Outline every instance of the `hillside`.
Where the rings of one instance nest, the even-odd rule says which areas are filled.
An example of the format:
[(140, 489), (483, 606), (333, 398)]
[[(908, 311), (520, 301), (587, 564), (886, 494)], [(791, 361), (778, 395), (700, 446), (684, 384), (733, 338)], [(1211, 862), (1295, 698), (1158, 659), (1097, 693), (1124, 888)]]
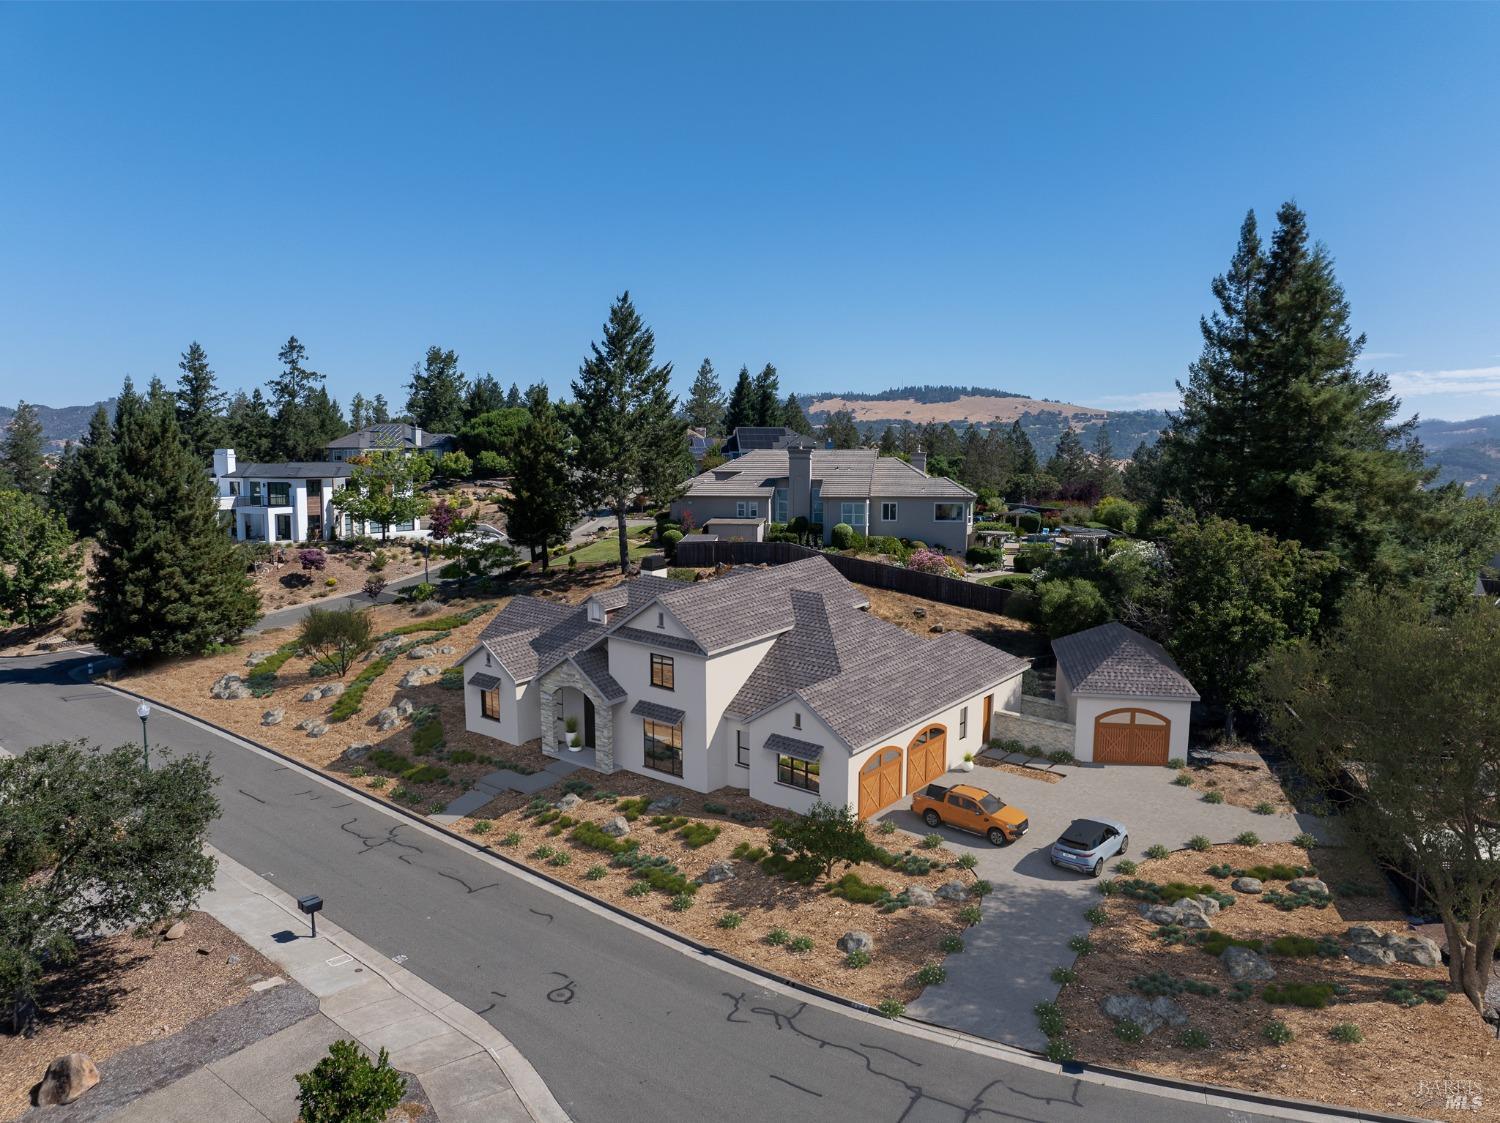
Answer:
[(1418, 423), (1417, 434), (1427, 452), (1426, 461), (1429, 467), (1434, 467), (1439, 471), (1434, 483), (1460, 482), (1470, 495), (1486, 495), (1500, 484), (1500, 414), (1460, 421), (1424, 420)]
[(833, 412), (847, 409), (860, 424), (913, 423), (1007, 424), (1029, 413), (1053, 412), (1082, 421), (1096, 421), (1106, 416), (1108, 411), (1000, 391), (971, 387), (906, 387), (880, 394), (833, 394), (801, 395), (808, 418), (817, 424)]
[[(87, 431), (90, 419), (97, 408), (102, 404), (112, 417), (117, 400), (111, 399), (86, 405), (51, 407), (34, 403), (44, 439), (58, 449), (68, 440), (76, 441)], [(0, 431), (7, 430), (15, 411), (14, 407), (0, 405)]]

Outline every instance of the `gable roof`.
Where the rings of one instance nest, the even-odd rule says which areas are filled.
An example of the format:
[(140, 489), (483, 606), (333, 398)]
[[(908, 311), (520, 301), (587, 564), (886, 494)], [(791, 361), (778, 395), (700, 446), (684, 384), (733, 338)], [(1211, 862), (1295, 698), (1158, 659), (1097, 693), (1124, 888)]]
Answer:
[(456, 442), (454, 434), (422, 431), (420, 447), (416, 440), (417, 426), (405, 423), (376, 423), (328, 442), (324, 447), (331, 449), (340, 448), (360, 449), (390, 447), (397, 448), (426, 448), (434, 445)]
[(237, 465), (235, 469), (220, 478), (233, 479), (266, 479), (339, 478), (351, 476), (352, 468), (347, 463), (335, 461), (300, 461), (276, 463), (246, 463)]
[[(946, 477), (932, 477), (896, 457), (881, 457), (875, 449), (832, 450), (813, 448), (809, 460), (810, 479), (824, 500), (919, 497), (971, 499), (975, 493)], [(786, 486), (790, 470), (789, 452), (783, 447), (757, 449), (696, 476), (687, 483), (684, 498), (720, 497), (743, 498), (769, 498), (774, 488)]]
[(1052, 648), (1074, 694), (1142, 697), (1196, 701), (1199, 695), (1170, 655), (1159, 644), (1117, 622), (1110, 622), (1052, 641)]

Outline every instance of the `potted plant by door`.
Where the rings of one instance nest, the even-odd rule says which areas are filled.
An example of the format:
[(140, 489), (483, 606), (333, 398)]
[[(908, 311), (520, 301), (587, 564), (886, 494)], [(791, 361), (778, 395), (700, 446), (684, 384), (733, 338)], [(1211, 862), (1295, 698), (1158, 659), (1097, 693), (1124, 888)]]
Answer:
[(962, 772), (971, 772), (975, 769), (973, 752), (964, 752), (962, 760), (955, 765), (955, 769)]

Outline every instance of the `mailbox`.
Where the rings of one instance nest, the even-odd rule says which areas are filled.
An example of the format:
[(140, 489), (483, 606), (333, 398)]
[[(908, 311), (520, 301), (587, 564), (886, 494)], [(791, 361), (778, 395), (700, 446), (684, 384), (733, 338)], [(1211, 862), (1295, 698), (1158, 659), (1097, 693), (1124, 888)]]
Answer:
[(316, 938), (316, 914), (323, 908), (323, 901), (320, 895), (307, 895), (297, 898), (297, 904), (300, 912), (310, 917), (312, 938)]

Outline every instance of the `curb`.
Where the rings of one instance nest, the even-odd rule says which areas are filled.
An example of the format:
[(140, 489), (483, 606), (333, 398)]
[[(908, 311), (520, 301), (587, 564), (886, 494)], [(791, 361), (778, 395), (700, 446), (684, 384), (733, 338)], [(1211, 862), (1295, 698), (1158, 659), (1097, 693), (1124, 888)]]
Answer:
[[(783, 976), (730, 955), (592, 895), (388, 801), (373, 799), (368, 793), (338, 777), (210, 721), (115, 684), (94, 682), (76, 673), (71, 677), (151, 704), (256, 749), (299, 770), (497, 862), (568, 897), (579, 899), (596, 911), (603, 912), (646, 930), (658, 939), (718, 961), (737, 973), (754, 976), (869, 1018), (886, 1026), (978, 1052), (1011, 1054), (1005, 1059), (1062, 1075), (1095, 1077), (1096, 1082), (1123, 1088), (1150, 1088), (1171, 1098), (1233, 1109), (1247, 1105), (1283, 1110), (1283, 1118), (1302, 1120), (1348, 1119), (1387, 1123), (1425, 1123), (1420, 1118), (1376, 1113), (1299, 1099), (1277, 1097), (1205, 1083), (1194, 1083), (1083, 1062), (1054, 1063), (1035, 1050), (985, 1038), (953, 1028), (907, 1016), (890, 1020), (868, 1005)], [(430, 986), (402, 968), (390, 965), (422, 987)], [(507, 1042), (514, 1055), (530, 1066)], [(371, 949), (366, 949), (378, 959), (384, 959)]]

